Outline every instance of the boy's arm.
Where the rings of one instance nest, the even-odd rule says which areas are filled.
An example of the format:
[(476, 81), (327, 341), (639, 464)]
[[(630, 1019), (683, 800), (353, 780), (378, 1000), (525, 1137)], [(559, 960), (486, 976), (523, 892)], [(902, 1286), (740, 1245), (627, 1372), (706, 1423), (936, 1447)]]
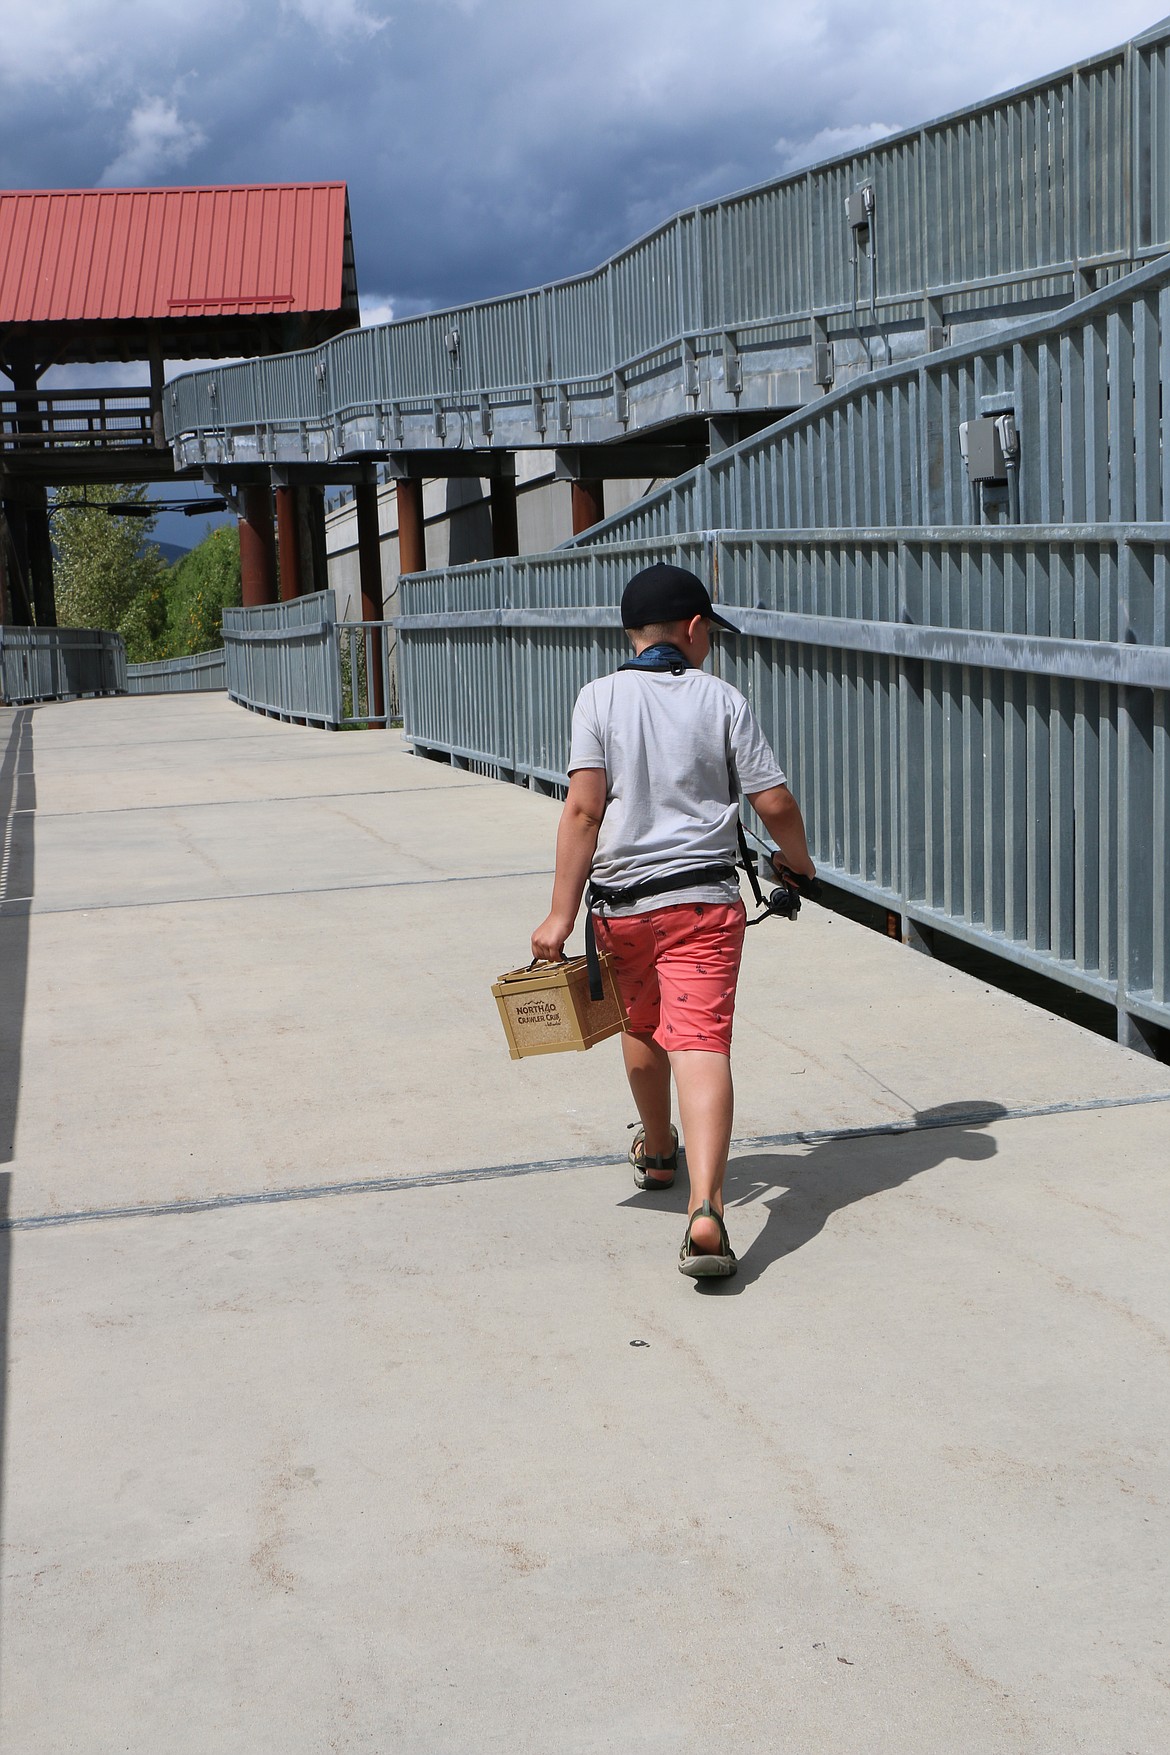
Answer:
[(808, 851), (804, 822), (797, 802), (787, 785), (778, 785), (748, 796), (752, 805), (779, 846), (777, 857), (784, 866), (801, 876), (814, 878), (816, 869)]
[(569, 788), (558, 827), (555, 870), (551, 911), (547, 918), (533, 933), (531, 943), (534, 957), (555, 961), (562, 957), (565, 943), (573, 929), (590, 869), (607, 800), (607, 781), (604, 769), (577, 769), (570, 775)]

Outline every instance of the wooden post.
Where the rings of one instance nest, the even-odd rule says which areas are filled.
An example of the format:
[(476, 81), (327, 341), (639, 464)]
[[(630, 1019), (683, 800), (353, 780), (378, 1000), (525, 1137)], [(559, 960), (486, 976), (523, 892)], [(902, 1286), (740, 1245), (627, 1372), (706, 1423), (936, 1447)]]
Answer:
[(162, 405), (165, 382), (165, 368), (161, 340), (156, 331), (152, 331), (148, 341), (148, 351), (150, 375), (151, 433), (153, 446), (159, 450), (167, 449)]
[(30, 626), (32, 622), (31, 599), (27, 582), (27, 548), (24, 541), (25, 529), (23, 510), (9, 501), (0, 505), (0, 592), (4, 600), (3, 619), (17, 626)]

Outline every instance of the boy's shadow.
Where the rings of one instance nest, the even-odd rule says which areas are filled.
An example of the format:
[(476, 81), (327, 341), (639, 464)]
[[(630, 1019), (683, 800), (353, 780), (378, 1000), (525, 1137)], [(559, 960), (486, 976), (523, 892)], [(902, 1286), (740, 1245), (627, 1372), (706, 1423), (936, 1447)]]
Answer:
[[(897, 1186), (949, 1160), (985, 1161), (997, 1153), (996, 1142), (978, 1129), (1007, 1114), (1003, 1106), (992, 1102), (955, 1103), (916, 1113), (904, 1130), (827, 1138), (787, 1152), (758, 1152), (730, 1159), (725, 1182), (725, 1208), (734, 1243), (734, 1209), (762, 1202), (768, 1215), (764, 1228), (740, 1256), (738, 1271), (731, 1279), (695, 1280), (695, 1287), (709, 1294), (735, 1295), (747, 1289), (775, 1262), (816, 1238), (833, 1212)], [(653, 1203), (686, 1214), (686, 1184), (681, 1176), (669, 1196), (650, 1196)]]

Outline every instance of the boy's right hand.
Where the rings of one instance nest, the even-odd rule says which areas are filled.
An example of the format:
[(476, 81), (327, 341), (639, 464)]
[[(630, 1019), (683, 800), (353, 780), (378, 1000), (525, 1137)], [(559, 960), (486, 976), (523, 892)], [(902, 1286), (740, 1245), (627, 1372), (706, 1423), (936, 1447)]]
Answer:
[(553, 913), (532, 933), (531, 946), (534, 958), (552, 962), (563, 960), (565, 943), (572, 932), (575, 918), (566, 919)]
[(814, 898), (819, 890), (815, 865), (809, 860), (807, 869), (799, 870), (785, 860), (782, 853), (778, 850), (768, 856), (774, 875), (781, 881), (792, 882), (804, 896)]

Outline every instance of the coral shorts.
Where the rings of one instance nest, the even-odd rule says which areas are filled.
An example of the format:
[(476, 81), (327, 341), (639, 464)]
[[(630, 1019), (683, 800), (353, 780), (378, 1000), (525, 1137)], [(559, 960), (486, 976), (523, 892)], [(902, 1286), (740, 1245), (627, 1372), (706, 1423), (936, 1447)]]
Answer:
[(730, 1054), (734, 1006), (746, 921), (745, 906), (740, 902), (729, 905), (683, 903), (621, 918), (593, 915), (598, 950), (609, 954), (628, 1015), (628, 1027), (632, 1033), (650, 1035), (667, 1051), (697, 1050)]

